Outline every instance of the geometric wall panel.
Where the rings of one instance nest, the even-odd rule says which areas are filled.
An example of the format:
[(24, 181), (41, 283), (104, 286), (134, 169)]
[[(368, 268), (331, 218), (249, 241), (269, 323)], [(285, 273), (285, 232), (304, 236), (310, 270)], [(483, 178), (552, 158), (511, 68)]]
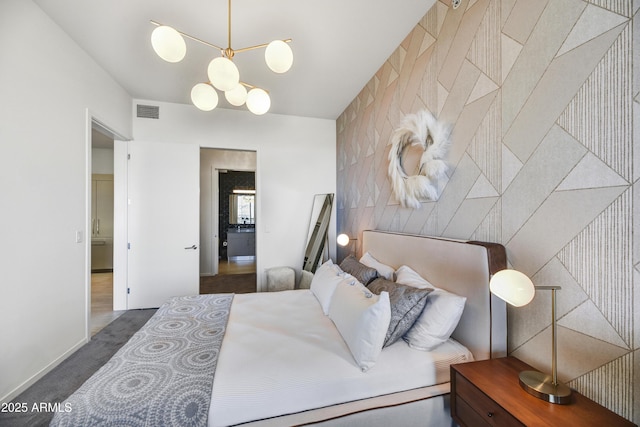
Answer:
[(628, 185), (628, 182), (621, 177), (604, 163), (591, 153), (587, 154), (566, 177), (557, 189), (559, 191), (599, 187), (622, 186)]
[(632, 16), (633, 0), (586, 0), (587, 2), (621, 15), (629, 18)]
[[(640, 74), (633, 67), (640, 69), (640, 22), (632, 22), (631, 15), (640, 8), (640, 0), (463, 0), (459, 9), (452, 9), (448, 0), (437, 1), (337, 120), (337, 230), (359, 237), (365, 228), (498, 242), (506, 247), (509, 266), (530, 275), (535, 285), (562, 285), (558, 295), (559, 371), (573, 388), (638, 424), (640, 420), (640, 206)], [(391, 136), (404, 115), (424, 107), (453, 127), (452, 146), (446, 159), (450, 166), (447, 177), (439, 182), (439, 200), (422, 202), (420, 209), (402, 208), (392, 193), (387, 171)], [(528, 306), (508, 310), (508, 352), (542, 370), (550, 361), (550, 314), (549, 293), (540, 292)], [(407, 153), (407, 168), (413, 161)]]
[[(558, 321), (558, 325), (574, 330), (620, 347), (626, 348), (627, 344), (623, 340), (607, 319), (603, 316), (602, 312), (598, 309), (593, 302), (589, 300), (574, 309)], [(589, 322), (584, 322), (585, 317), (589, 319)]]
[(632, 415), (633, 406), (629, 404), (633, 399), (633, 353), (629, 353), (612, 361), (604, 366), (570, 382), (568, 386), (577, 388), (588, 397), (599, 402), (613, 411), (628, 419), (632, 419)]
[(618, 25), (626, 21), (626, 18), (617, 14), (610, 12), (603, 8), (592, 6), (588, 6), (585, 10), (558, 52), (557, 57), (613, 28)]
[(562, 114), (558, 120), (559, 124), (620, 175), (629, 181), (632, 181), (632, 158), (627, 154), (631, 152), (633, 116), (632, 104), (631, 67), (632, 55), (631, 57), (632, 32), (629, 24), (624, 29)]
[(631, 190), (627, 190), (600, 215), (579, 234), (559, 253), (558, 257), (571, 273), (624, 341), (626, 347), (630, 348), (632, 341), (632, 330), (633, 326), (632, 305), (633, 297), (632, 254), (629, 245), (632, 236), (631, 219)]

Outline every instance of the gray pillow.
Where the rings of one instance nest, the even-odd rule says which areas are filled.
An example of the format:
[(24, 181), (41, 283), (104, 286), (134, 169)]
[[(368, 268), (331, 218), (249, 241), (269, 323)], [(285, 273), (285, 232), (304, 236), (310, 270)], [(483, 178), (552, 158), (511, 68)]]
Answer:
[(361, 283), (366, 286), (379, 276), (376, 269), (367, 266), (359, 262), (353, 255), (350, 255), (342, 261), (339, 266), (345, 272), (352, 275)]
[(413, 325), (422, 312), (426, 304), (428, 295), (434, 290), (430, 288), (420, 289), (413, 287), (396, 283), (383, 278), (377, 278), (367, 287), (374, 293), (379, 294), (385, 290), (389, 293), (391, 312), (391, 318), (389, 328), (386, 335), (383, 347), (386, 347), (392, 344), (402, 337)]

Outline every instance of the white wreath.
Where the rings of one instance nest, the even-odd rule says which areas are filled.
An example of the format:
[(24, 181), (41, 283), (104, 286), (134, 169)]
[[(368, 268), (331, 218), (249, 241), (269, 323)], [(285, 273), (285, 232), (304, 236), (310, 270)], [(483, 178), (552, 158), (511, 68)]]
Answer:
[[(421, 201), (430, 200), (437, 200), (439, 196), (437, 186), (438, 179), (445, 177), (448, 166), (443, 159), (447, 154), (450, 144), (451, 127), (440, 122), (428, 111), (422, 110), (415, 114), (409, 114), (404, 117), (399, 128), (392, 135), (392, 146), (388, 156), (389, 160), (388, 173), (391, 181), (394, 194), (403, 207), (410, 207), (418, 210)], [(420, 167), (417, 175), (407, 176), (402, 164), (402, 154), (409, 145), (421, 145), (424, 151), (420, 160)]]

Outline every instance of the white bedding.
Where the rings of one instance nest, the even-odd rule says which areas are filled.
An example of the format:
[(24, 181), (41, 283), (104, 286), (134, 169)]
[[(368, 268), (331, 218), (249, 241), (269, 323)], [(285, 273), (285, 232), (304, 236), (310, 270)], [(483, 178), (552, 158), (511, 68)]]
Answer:
[(376, 364), (366, 372), (361, 371), (332, 321), (326, 316), (314, 295), (308, 289), (279, 292), (235, 295), (216, 370), (209, 414), (209, 426), (225, 426), (323, 407), (340, 403), (448, 382), (450, 364), (473, 360), (471, 353), (456, 341), (450, 340), (430, 352), (414, 350), (401, 340), (383, 350)]

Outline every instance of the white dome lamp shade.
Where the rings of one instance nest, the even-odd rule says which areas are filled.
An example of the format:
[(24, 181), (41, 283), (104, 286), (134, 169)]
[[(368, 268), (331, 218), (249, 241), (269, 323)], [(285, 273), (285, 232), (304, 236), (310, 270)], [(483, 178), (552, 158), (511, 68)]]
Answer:
[(344, 247), (344, 246), (348, 245), (351, 239), (350, 239), (348, 235), (343, 233), (337, 236), (336, 241), (337, 244)]
[(184, 57), (186, 53), (186, 44), (181, 34), (173, 28), (168, 26), (158, 26), (152, 33), (151, 38), (152, 46), (155, 52), (164, 60), (168, 62), (175, 63), (181, 61)]
[(235, 64), (229, 59), (225, 57), (217, 57), (211, 61), (208, 67), (208, 77), (214, 87), (225, 92), (236, 88), (239, 83), (239, 71)]
[(281, 40), (274, 40), (266, 46), (265, 55), (265, 61), (269, 68), (276, 73), (285, 73), (291, 68), (293, 61), (293, 54), (289, 44)]
[(218, 101), (218, 95), (214, 88), (210, 85), (206, 83), (200, 83), (195, 85), (192, 89), (191, 94), (191, 98), (194, 105), (199, 109), (203, 111), (210, 111), (217, 107)]
[(510, 269), (505, 269), (494, 274), (490, 281), (490, 292), (497, 296), (512, 306), (519, 307), (526, 305), (531, 302), (535, 295), (535, 288), (531, 280), (524, 274), (516, 270)]
[(247, 107), (253, 114), (260, 115), (264, 114), (269, 111), (271, 103), (270, 98), (267, 92), (262, 89), (258, 88), (252, 88), (248, 93), (246, 101)]
[(225, 92), (225, 97), (230, 104), (234, 106), (240, 106), (244, 104), (247, 99), (247, 90), (243, 84), (239, 84), (233, 89)]

